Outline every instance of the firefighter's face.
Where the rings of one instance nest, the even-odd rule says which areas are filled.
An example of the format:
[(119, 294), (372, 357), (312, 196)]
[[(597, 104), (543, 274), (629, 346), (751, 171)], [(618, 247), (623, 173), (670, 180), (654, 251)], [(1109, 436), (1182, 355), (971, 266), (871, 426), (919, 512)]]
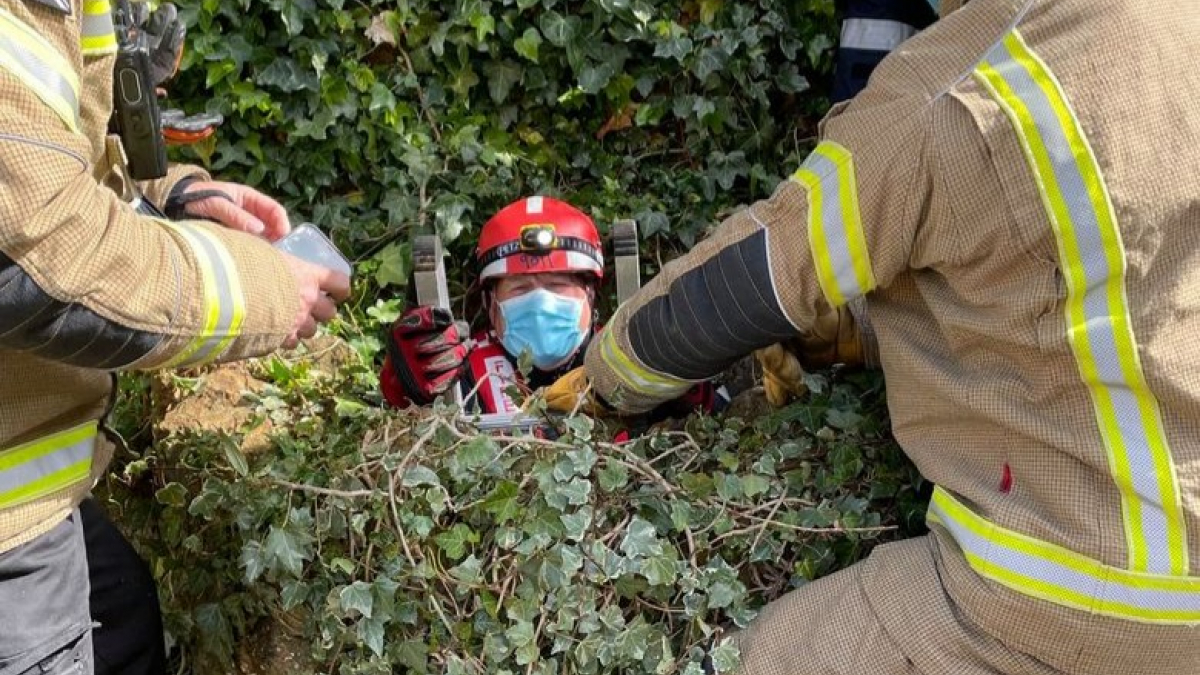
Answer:
[(493, 297), (489, 309), (489, 318), (497, 337), (503, 337), (504, 321), (500, 311), (500, 304), (538, 289), (542, 289), (563, 297), (582, 301), (587, 309), (581, 313), (579, 327), (585, 334), (591, 330), (592, 314), (592, 292), (588, 283), (580, 275), (564, 273), (540, 273), (505, 276), (496, 281), (493, 291)]

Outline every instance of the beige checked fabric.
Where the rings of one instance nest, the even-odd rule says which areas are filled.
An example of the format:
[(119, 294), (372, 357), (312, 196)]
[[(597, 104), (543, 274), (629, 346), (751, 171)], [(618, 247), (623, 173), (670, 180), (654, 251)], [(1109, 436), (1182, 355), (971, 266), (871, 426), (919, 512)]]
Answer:
[[(750, 351), (802, 332), (827, 309), (865, 296), (887, 378), (894, 434), (925, 475), (939, 486), (930, 509), (931, 537), (941, 556), (892, 568), (893, 583), (865, 593), (885, 631), (922, 673), (1049, 672), (991, 655), (984, 665), (943, 664), (929, 655), (957, 648), (989, 655), (993, 648), (970, 642), (976, 632), (1067, 673), (1200, 673), (1200, 515), (1200, 363), (1194, 338), (1200, 329), (1200, 211), (1197, 207), (1200, 142), (1200, 72), (1184, 56), (1200, 45), (1200, 14), (1161, 0), (975, 0), (904, 44), (880, 66), (865, 92), (826, 118), (817, 151), (773, 196), (734, 215), (708, 240), (668, 267), (620, 310), (587, 355), (587, 369), (599, 394), (625, 411), (642, 411)], [(856, 671), (857, 620), (870, 642), (883, 643), (864, 611), (847, 609), (834, 659), (789, 672), (893, 672), (885, 655), (878, 671)], [(801, 590), (786, 624), (826, 621), (810, 612), (848, 594), (846, 580)], [(938, 629), (915, 630), (929, 597), (904, 588), (909, 578), (944, 587), (946, 611), (929, 609)], [(880, 554), (875, 567), (905, 564)], [(1169, 656), (1142, 653), (1171, 643)]]
[[(80, 499), (108, 461), (104, 441), (84, 437), (104, 411), (112, 389), (111, 370), (186, 365), (266, 354), (284, 342), (299, 308), (295, 282), (284, 258), (261, 240), (202, 222), (169, 223), (139, 216), (107, 187), (104, 139), (111, 110), (113, 54), (84, 54), (80, 42), (82, 7), (77, 0), (68, 15), (40, 3), (4, 0), (0, 7), (0, 201), (0, 304), (0, 332), (5, 345), (0, 357), (0, 553), (52, 528)], [(166, 179), (149, 187), (160, 199), (186, 171), (177, 169)], [(50, 475), (68, 461), (78, 479), (68, 485)], [(43, 439), (74, 430), (77, 434), (48, 449)], [(22, 480), (39, 478), (49, 482), (22, 486)], [(94, 459), (81, 454), (94, 446)]]

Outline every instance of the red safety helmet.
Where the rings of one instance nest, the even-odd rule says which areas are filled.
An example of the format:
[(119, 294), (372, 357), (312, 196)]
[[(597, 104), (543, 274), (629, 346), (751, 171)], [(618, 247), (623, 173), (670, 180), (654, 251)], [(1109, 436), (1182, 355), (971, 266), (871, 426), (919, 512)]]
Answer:
[(592, 275), (598, 282), (603, 276), (603, 261), (602, 244), (596, 226), (589, 216), (565, 202), (549, 197), (534, 196), (519, 200), (505, 207), (485, 223), (480, 234), (476, 257), (481, 282), (508, 275), (562, 272)]

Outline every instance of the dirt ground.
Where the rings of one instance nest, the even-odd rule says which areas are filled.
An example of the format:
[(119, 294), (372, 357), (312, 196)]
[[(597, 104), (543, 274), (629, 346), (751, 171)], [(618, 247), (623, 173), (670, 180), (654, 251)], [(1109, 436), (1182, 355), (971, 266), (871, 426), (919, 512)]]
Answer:
[[(194, 388), (180, 388), (171, 374), (159, 374), (154, 384), (154, 396), (158, 419), (155, 425), (156, 437), (168, 437), (180, 431), (217, 431), (232, 434), (240, 433), (253, 418), (254, 410), (246, 401), (247, 394), (259, 394), (268, 385), (255, 377), (256, 365), (252, 362), (239, 362), (218, 366), (199, 374)], [(314, 372), (332, 374), (358, 356), (353, 349), (343, 341), (331, 336), (320, 336), (303, 344), (302, 353)], [(246, 434), (241, 446), (242, 452), (248, 455), (264, 452), (271, 448), (270, 438), (273, 428), (270, 420), (266, 419)]]

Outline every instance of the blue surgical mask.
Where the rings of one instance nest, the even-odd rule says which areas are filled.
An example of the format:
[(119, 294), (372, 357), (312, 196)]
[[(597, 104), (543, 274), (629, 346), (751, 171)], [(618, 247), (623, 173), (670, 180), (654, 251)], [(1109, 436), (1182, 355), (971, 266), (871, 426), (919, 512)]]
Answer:
[(543, 289), (537, 289), (500, 303), (500, 309), (504, 322), (504, 329), (501, 343), (509, 353), (519, 357), (524, 352), (529, 351), (534, 366), (541, 370), (551, 370), (562, 365), (573, 356), (585, 338), (580, 322), (585, 305), (584, 301), (559, 295)]

